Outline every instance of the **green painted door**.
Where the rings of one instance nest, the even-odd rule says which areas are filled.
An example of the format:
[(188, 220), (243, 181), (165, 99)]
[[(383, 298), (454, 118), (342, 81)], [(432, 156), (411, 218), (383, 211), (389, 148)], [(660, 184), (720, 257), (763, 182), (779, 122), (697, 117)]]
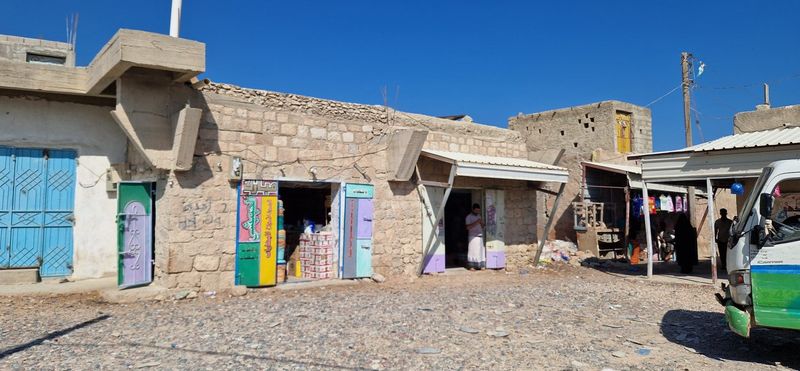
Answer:
[(153, 207), (152, 195), (153, 189), (152, 183), (125, 183), (120, 184), (118, 188), (118, 212), (117, 216), (118, 232), (118, 284), (121, 288), (144, 285), (152, 282), (153, 250), (153, 240), (152, 229), (154, 220), (152, 215)]

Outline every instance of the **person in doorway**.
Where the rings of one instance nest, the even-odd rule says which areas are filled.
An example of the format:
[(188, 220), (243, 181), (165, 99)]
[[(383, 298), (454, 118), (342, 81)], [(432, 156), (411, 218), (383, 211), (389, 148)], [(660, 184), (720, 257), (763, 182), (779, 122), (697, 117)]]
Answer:
[(465, 220), (466, 228), (468, 232), (468, 267), (470, 270), (479, 269), (483, 269), (485, 266), (485, 248), (483, 238), (483, 232), (484, 222), (481, 217), (481, 206), (477, 203), (472, 206), (472, 212), (466, 216)]
[(730, 232), (733, 221), (727, 218), (727, 210), (723, 207), (720, 211), (720, 218), (715, 221), (714, 226), (714, 230), (715, 242), (716, 242), (721, 265), (723, 270), (727, 270), (726, 261), (727, 248), (730, 236)]
[(692, 272), (693, 266), (697, 264), (698, 260), (697, 245), (697, 235), (695, 230), (690, 223), (688, 217), (684, 214), (680, 214), (675, 226), (675, 247), (676, 259), (681, 269), (681, 273), (688, 274)]

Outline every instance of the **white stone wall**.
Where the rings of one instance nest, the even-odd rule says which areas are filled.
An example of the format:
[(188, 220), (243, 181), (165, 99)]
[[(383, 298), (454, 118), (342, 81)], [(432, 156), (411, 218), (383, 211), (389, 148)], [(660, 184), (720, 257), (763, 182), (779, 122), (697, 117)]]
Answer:
[(73, 149), (77, 151), (78, 165), (76, 175), (75, 202), (74, 251), (73, 260), (74, 268), (72, 279), (79, 279), (117, 274), (116, 194), (106, 192), (105, 171), (113, 163), (125, 162), (126, 138), (108, 112), (113, 108), (106, 106), (58, 102), (32, 97), (16, 97), (0, 96), (0, 145), (17, 147)]

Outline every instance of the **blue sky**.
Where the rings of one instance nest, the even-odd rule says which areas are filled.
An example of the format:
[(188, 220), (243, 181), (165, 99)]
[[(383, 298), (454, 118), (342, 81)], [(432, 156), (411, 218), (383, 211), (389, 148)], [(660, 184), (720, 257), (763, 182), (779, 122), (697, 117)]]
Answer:
[[(646, 105), (680, 84), (680, 51), (690, 51), (707, 65), (693, 94), (702, 134), (695, 128), (695, 143), (732, 133), (733, 113), (754, 108), (761, 100), (761, 82), (770, 82), (773, 107), (800, 103), (800, 1), (719, 1), (715, 2), (585, 1), (518, 2), (506, 1), (231, 1), (185, 0), (181, 36), (207, 43), (207, 77), (214, 81), (351, 102), (383, 104), (382, 87), (387, 86), (389, 104), (397, 109), (434, 115), (469, 114), (478, 122), (505, 127), (509, 116), (613, 99)], [(66, 41), (65, 18), (72, 13), (80, 13), (77, 42), (78, 64), (85, 66), (119, 27), (169, 33), (170, 0), (118, 1), (14, 1), (5, 3), (0, 33)], [(680, 90), (653, 104), (654, 150), (678, 149), (684, 145)]]

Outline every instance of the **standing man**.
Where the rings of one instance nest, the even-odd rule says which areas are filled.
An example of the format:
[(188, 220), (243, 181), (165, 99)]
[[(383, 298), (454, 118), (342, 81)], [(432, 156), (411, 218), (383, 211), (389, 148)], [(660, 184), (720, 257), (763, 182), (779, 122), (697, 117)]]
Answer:
[(486, 253), (483, 238), (482, 239), (484, 223), (480, 215), (481, 213), (481, 208), (479, 204), (475, 203), (472, 207), (472, 213), (468, 214), (465, 219), (466, 228), (468, 232), (468, 267), (470, 270), (479, 269), (479, 270), (485, 268), (485, 257)]
[(720, 218), (714, 222), (714, 227), (715, 239), (717, 246), (721, 264), (723, 269), (727, 272), (726, 257), (728, 244), (730, 236), (730, 232), (732, 224), (732, 220), (727, 218), (727, 210), (723, 207), (720, 211)]

